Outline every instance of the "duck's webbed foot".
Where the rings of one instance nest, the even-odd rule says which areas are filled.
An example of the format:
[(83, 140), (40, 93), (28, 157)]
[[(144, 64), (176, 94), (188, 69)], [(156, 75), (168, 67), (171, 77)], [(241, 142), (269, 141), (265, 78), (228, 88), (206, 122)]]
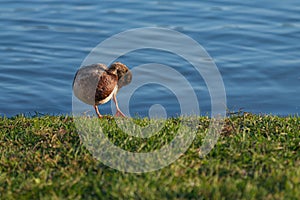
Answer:
[(126, 117), (124, 113), (123, 114), (121, 110), (117, 110), (116, 114), (115, 115), (115, 116), (120, 117)]

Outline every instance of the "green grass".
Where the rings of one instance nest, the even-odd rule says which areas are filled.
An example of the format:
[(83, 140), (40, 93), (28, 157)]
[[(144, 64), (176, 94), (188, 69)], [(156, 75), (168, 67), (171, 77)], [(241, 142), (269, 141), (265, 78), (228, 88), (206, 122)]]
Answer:
[[(199, 159), (198, 150), (203, 140), (203, 136), (207, 131), (210, 120), (206, 117), (199, 117), (198, 131), (195, 139), (188, 151), (172, 164), (158, 171), (136, 174), (120, 172), (104, 165), (93, 157), (81, 142), (72, 118), (63, 116), (52, 116), (30, 117), (18, 116), (10, 118), (0, 118), (0, 199), (142, 199), (299, 199), (300, 195), (300, 117), (293, 117), (263, 116), (246, 113), (231, 116), (227, 119), (220, 137), (216, 145), (209, 154)], [(103, 119), (98, 122), (104, 127), (108, 138), (125, 150), (141, 152), (147, 152), (161, 147), (172, 139), (178, 129), (179, 119), (169, 119), (158, 134), (148, 139), (136, 138), (122, 133), (112, 119)], [(143, 125), (149, 123), (148, 119), (135, 119), (136, 124)]]

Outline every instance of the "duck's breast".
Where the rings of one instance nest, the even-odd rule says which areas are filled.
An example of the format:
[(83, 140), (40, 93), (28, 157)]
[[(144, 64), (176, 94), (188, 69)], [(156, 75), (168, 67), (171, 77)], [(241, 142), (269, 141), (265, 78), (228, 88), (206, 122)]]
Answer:
[(116, 75), (112, 74), (108, 74), (107, 72), (104, 72), (101, 76), (97, 86), (95, 96), (95, 100), (96, 104), (101, 104), (105, 103), (110, 100), (115, 92), (117, 91), (118, 87), (117, 82), (118, 84), (118, 79)]

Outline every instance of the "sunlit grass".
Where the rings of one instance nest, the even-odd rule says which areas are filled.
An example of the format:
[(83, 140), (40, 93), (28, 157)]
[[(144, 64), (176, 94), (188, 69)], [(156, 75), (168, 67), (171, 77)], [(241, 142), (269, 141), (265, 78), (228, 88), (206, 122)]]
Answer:
[[(23, 116), (18, 116), (11, 118), (0, 118), (0, 199), (108, 199), (112, 198), (135, 199), (257, 199), (298, 199), (300, 195), (300, 118), (295, 116), (286, 117), (254, 115), (246, 113), (231, 116), (227, 119), (217, 143), (210, 153), (203, 158), (199, 158), (199, 148), (208, 129), (210, 120), (208, 117), (199, 117), (196, 129), (196, 137), (187, 152), (171, 165), (154, 172), (138, 174), (124, 173), (110, 168), (102, 164), (93, 157), (81, 142), (73, 118), (65, 116), (45, 116), (28, 118)], [(176, 134), (180, 120), (175, 118), (167, 121), (158, 133), (148, 138), (138, 138), (124, 134), (112, 119), (95, 120), (105, 129), (106, 136), (115, 144), (128, 151), (137, 152), (147, 152), (159, 148), (170, 141)], [(146, 127), (149, 123), (148, 119), (134, 119), (134, 123)]]

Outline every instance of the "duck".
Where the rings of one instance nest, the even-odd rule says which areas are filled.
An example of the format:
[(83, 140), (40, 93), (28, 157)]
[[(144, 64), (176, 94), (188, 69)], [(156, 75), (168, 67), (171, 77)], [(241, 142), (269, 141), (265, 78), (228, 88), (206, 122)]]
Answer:
[(74, 95), (80, 100), (85, 103), (93, 106), (98, 117), (98, 118), (102, 118), (104, 116), (99, 112), (98, 105), (104, 104), (113, 99), (116, 107), (116, 112), (115, 116), (120, 117), (125, 117), (125, 115), (119, 108), (116, 96), (119, 91), (122, 87), (127, 85), (131, 82), (132, 78), (132, 74), (128, 67), (124, 64), (120, 62), (113, 62), (108, 68), (105, 64), (99, 63), (93, 64), (81, 67), (79, 69), (75, 74), (72, 86)]

